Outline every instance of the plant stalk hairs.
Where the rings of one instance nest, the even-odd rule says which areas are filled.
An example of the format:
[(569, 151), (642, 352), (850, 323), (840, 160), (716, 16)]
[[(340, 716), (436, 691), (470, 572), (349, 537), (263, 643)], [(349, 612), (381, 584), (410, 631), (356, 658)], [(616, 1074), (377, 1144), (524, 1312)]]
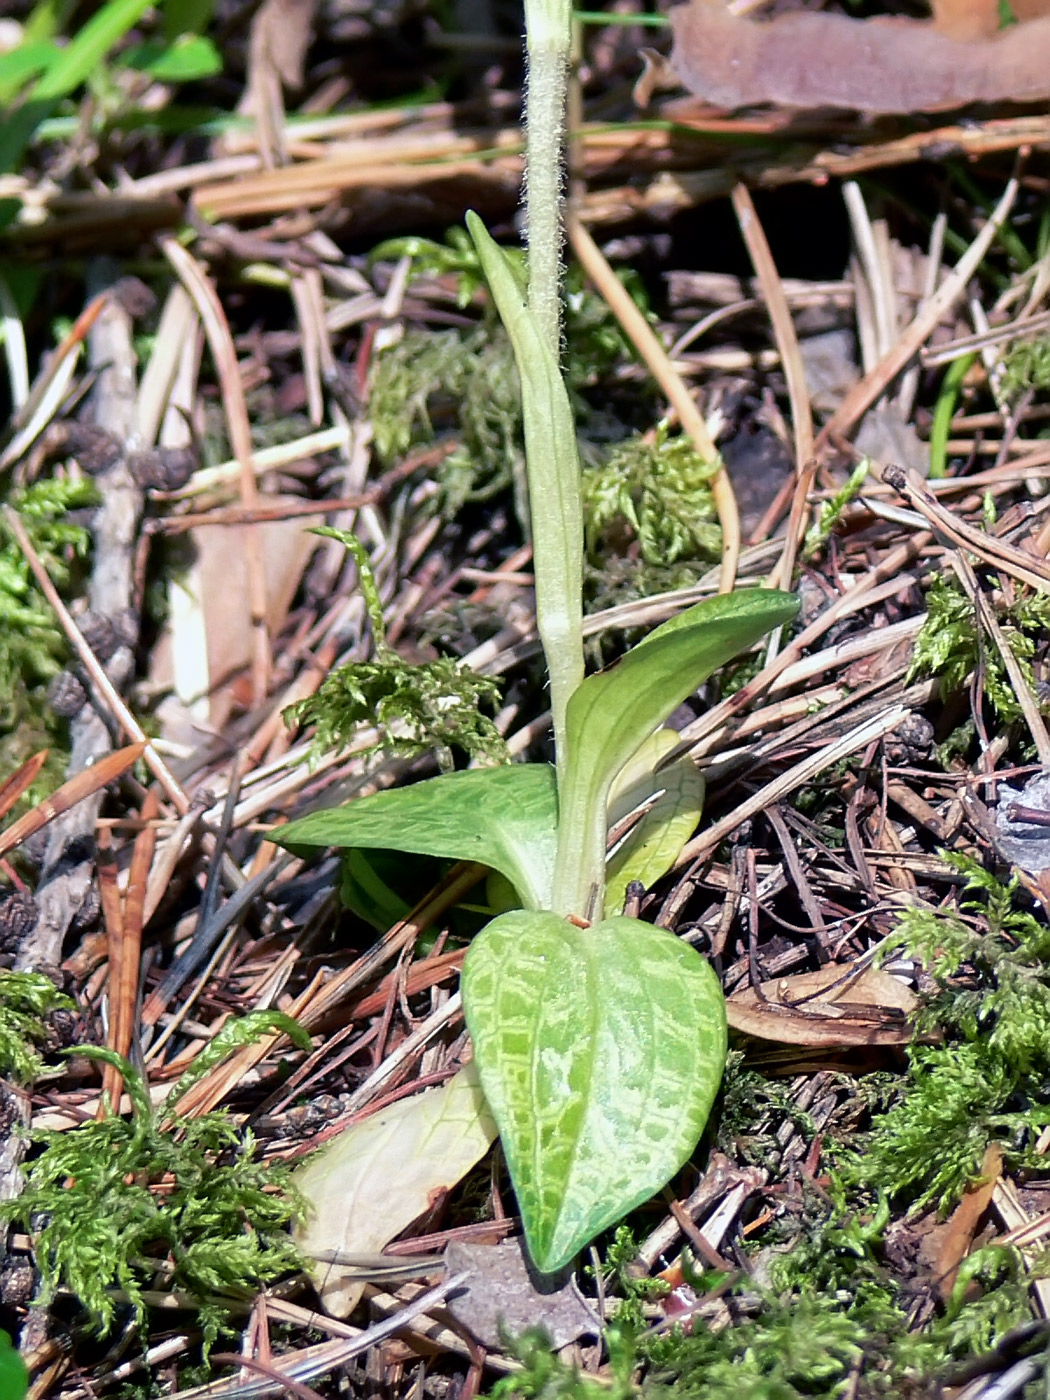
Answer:
[[(484, 863), (510, 881), (521, 907), (493, 918), (472, 941), (462, 973), (463, 1003), (482, 1089), (499, 1130), (532, 1257), (541, 1271), (560, 1271), (591, 1239), (664, 1186), (696, 1148), (720, 1083), (726, 1052), (725, 1010), (719, 982), (703, 957), (673, 934), (622, 914), (622, 892), (635, 877), (650, 883), (671, 868), (698, 815), (703, 790), (692, 763), (673, 759), (674, 737), (662, 727), (673, 710), (722, 664), (796, 616), (798, 600), (785, 592), (751, 589), (707, 599), (660, 626), (612, 666), (585, 678), (582, 635), (582, 511), (575, 423), (559, 368), (563, 122), (571, 21), (568, 0), (525, 0), (529, 62), (527, 214), (529, 265), (527, 290), (476, 214), (466, 220), (499, 313), (511, 339), (520, 375), (533, 539), (537, 621), (549, 672), (556, 762), (455, 772), (312, 814), (281, 829), (278, 840), (294, 848), (335, 845), (356, 851), (393, 850)], [(607, 893), (606, 847), (610, 808), (635, 806), (659, 798), (615, 856), (615, 876)]]

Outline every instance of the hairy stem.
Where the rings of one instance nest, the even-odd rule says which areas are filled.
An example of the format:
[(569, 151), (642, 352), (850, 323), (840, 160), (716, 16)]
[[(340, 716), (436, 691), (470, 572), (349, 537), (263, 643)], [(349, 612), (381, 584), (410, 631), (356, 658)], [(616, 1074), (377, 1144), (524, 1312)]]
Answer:
[(571, 43), (571, 5), (565, 0), (535, 0), (525, 5), (528, 76), (526, 103), (526, 168), (525, 197), (528, 243), (528, 305), (536, 318), (545, 341), (557, 361), (561, 347), (561, 287), (563, 234), (561, 210), (567, 70)]

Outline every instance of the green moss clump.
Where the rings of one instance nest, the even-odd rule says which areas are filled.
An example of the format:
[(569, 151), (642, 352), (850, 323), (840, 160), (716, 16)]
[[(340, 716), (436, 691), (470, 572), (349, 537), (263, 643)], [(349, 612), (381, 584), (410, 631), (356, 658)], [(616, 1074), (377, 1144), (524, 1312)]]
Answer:
[(435, 751), (442, 769), (452, 769), (451, 749), (458, 748), (471, 758), (497, 764), (508, 760), (505, 741), (482, 707), (498, 707), (501, 692), (496, 682), (443, 657), (427, 663), (408, 663), (386, 644), (383, 610), (372, 566), (362, 543), (351, 533), (323, 526), (313, 532), (342, 542), (357, 565), (358, 583), (373, 632), (375, 660), (348, 663), (331, 671), (314, 695), (284, 709), (286, 723), (316, 726), (311, 755), (316, 758), (331, 750), (341, 751), (350, 746), (363, 723), (379, 729), (379, 740), (365, 753), (380, 749), (410, 758)]
[(1042, 337), (1032, 340), (1020, 341), (1013, 345), (1005, 356), (1001, 389), (1005, 397), (1012, 400), (1031, 389), (1044, 392), (1050, 388), (1050, 338)]
[[(46, 1302), (62, 1287), (74, 1293), (101, 1334), (110, 1331), (117, 1319), (118, 1289), (143, 1325), (150, 1291), (166, 1286), (198, 1314), (207, 1348), (222, 1328), (229, 1301), (242, 1301), (302, 1263), (286, 1229), (302, 1207), (284, 1169), (256, 1161), (254, 1140), (220, 1111), (189, 1118), (172, 1113), (164, 1123), (152, 1104), (147, 1087), (132, 1066), (110, 1051), (91, 1047), (77, 1051), (120, 1068), (133, 1109), (127, 1119), (112, 1113), (71, 1130), (34, 1132), (32, 1142), (41, 1152), (27, 1165), (25, 1190), (18, 1199), (0, 1203), (0, 1217), (31, 1233)], [(237, 1047), (267, 1031), (280, 1028), (302, 1042), (304, 1033), (280, 1013), (254, 1013), (228, 1025), (171, 1093), (175, 1102), (195, 1080)]]
[[(934, 576), (926, 597), (927, 618), (916, 640), (909, 680), (922, 674), (937, 677), (947, 693), (962, 688), (979, 663), (983, 661), (983, 693), (987, 696), (997, 717), (1005, 724), (1021, 719), (1022, 712), (998, 648), (980, 638), (973, 606), (955, 579)], [(1034, 593), (1019, 594), (1013, 606), (999, 619), (1006, 640), (1031, 689), (1035, 687), (1032, 663), (1036, 648), (1050, 626), (1050, 595)]]
[(1050, 954), (1050, 929), (1019, 904), (1016, 879), (1004, 884), (968, 857), (946, 852), (942, 856), (965, 877), (964, 896), (958, 910), (910, 908), (901, 912), (894, 945), (921, 962), (938, 989), (920, 1014), (919, 1030), (939, 1027), (952, 1038), (945, 1044), (916, 1044), (909, 1050), (909, 1068), (898, 1101), (876, 1120), (851, 1175), (880, 1184), (894, 1196), (906, 1195), (918, 1206), (933, 1203), (946, 1210), (977, 1173), (988, 1142), (1001, 1142), (1006, 1159), (1015, 1165), (1045, 1166), (1045, 1159), (1034, 1154), (1034, 1140), (1050, 1119)]
[(587, 553), (593, 561), (613, 535), (627, 533), (637, 541), (641, 558), (649, 566), (667, 568), (683, 561), (714, 561), (719, 555), (722, 543), (711, 491), (711, 481), (719, 469), (719, 462), (704, 462), (686, 436), (669, 437), (662, 427), (653, 442), (638, 436), (613, 447), (604, 465), (583, 471), (583, 492)]
[(21, 1083), (28, 1083), (37, 1077), (43, 1067), (41, 1056), (37, 1047), (47, 1040), (48, 1033), (45, 1018), (52, 1010), (72, 1008), (73, 1003), (57, 989), (52, 981), (43, 974), (0, 970), (0, 1075), (11, 1077)]
[(397, 343), (377, 356), (369, 403), (377, 454), (388, 465), (413, 449), (431, 445), (441, 427), (457, 434), (458, 447), (433, 471), (440, 488), (439, 507), (444, 518), (452, 520), (467, 503), (489, 501), (524, 476), (524, 456), (518, 380), (509, 342), (502, 331), (484, 325), (465, 330), (430, 331), (410, 328)]
[(457, 747), (469, 757), (498, 762), (505, 760), (506, 746), (492, 719), (480, 707), (498, 707), (500, 692), (497, 682), (461, 667), (450, 657), (415, 665), (392, 654), (385, 654), (380, 660), (342, 665), (327, 676), (315, 695), (287, 708), (283, 714), (289, 723), (316, 726), (312, 750), (315, 755), (348, 749), (363, 724), (377, 727), (381, 737), (369, 751), (381, 749), (407, 758), (437, 751), (439, 758)]

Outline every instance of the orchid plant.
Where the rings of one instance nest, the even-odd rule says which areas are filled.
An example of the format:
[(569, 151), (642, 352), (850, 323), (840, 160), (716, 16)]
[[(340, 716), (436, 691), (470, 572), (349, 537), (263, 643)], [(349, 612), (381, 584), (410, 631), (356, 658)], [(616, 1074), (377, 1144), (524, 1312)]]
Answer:
[[(474, 213), (466, 218), (492, 296), (512, 342), (521, 382), (539, 633), (549, 672), (555, 761), (449, 773), (309, 815), (280, 829), (277, 839), (290, 847), (335, 846), (357, 851), (381, 849), (480, 862), (507, 879), (521, 905), (492, 919), (472, 940), (462, 971), (462, 999), (481, 1088), (498, 1128), (533, 1261), (544, 1273), (560, 1270), (595, 1236), (664, 1186), (697, 1146), (721, 1080), (727, 1046), (724, 1002), (718, 980), (701, 954), (674, 934), (623, 914), (624, 890), (633, 878), (649, 884), (669, 869), (699, 819), (703, 785), (691, 760), (675, 757), (676, 737), (662, 726), (675, 708), (724, 663), (797, 615), (797, 599), (783, 592), (750, 588), (700, 602), (657, 628), (609, 668), (584, 675), (580, 466), (571, 404), (559, 370), (563, 130), (571, 19), (569, 0), (525, 0), (529, 73), (527, 112), (528, 285)], [(610, 860), (606, 850), (611, 813), (649, 798), (654, 804)]]

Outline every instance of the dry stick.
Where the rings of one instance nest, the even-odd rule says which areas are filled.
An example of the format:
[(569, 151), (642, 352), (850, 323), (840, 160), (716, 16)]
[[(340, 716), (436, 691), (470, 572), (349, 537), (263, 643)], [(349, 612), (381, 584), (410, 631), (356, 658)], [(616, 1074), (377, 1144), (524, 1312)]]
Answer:
[(5, 817), (35, 780), (51, 752), (45, 748), (32, 756), (19, 767), (14, 774), (0, 785), (0, 818)]
[[(749, 191), (745, 185), (737, 184), (733, 190), (732, 202), (769, 315), (787, 384), (794, 438), (796, 475), (813, 456), (814, 438), (810, 400), (798, 340), (785, 291)], [(781, 571), (781, 585), (786, 587), (790, 577), (790, 570), (786, 578)]]
[(1033, 695), (1015, 656), (1007, 641), (992, 608), (964, 554), (957, 552), (950, 555), (949, 562), (975, 609), (980, 623), (988, 633), (1001, 656), (1043, 766), (1050, 767), (1050, 737)]
[(347, 1364), (352, 1358), (370, 1349), (403, 1330), (411, 1321), (443, 1301), (463, 1284), (468, 1275), (462, 1273), (449, 1275), (443, 1282), (423, 1292), (383, 1321), (374, 1324), (349, 1340), (322, 1342), (290, 1353), (275, 1360), (273, 1368), (281, 1374), (278, 1380), (258, 1376), (245, 1380), (238, 1377), (227, 1378), (175, 1394), (172, 1400), (260, 1400), (285, 1388), (290, 1380), (300, 1383), (325, 1374)]
[[(147, 883), (156, 843), (156, 830), (148, 824), (137, 836), (134, 842), (126, 897), (119, 919), (112, 924), (107, 920), (109, 939), (109, 1023), (107, 1041), (109, 1048), (125, 1058), (129, 1057), (135, 1037), (137, 1023), (144, 907)], [(113, 1064), (103, 1066), (103, 1095), (108, 1094), (109, 1105), (119, 1105), (124, 1082), (122, 1073)], [(156, 790), (149, 790), (143, 802), (140, 816), (149, 823), (160, 814)], [(102, 1102), (98, 1114), (103, 1115)]]
[(143, 759), (181, 815), (189, 809), (189, 799), (168, 768), (104, 671), (54, 586), (17, 513), (8, 505), (3, 506), (4, 517), (22, 551), (45, 597), (88, 673), (90, 679), (125, 732), (138, 743), (144, 745)]
[[(770, 318), (788, 389), (794, 440), (796, 485), (781, 558), (769, 578), (770, 585), (790, 589), (809, 494), (816, 471), (811, 405), (798, 341), (784, 289), (749, 191), (745, 185), (737, 184), (733, 189), (732, 202)], [(782, 629), (776, 628), (767, 647), (767, 661), (778, 651)]]
[[(483, 877), (481, 866), (458, 863), (439, 886), (421, 901), (404, 920), (392, 927), (383, 938), (352, 965), (327, 981), (317, 979), (304, 990), (288, 1010), (288, 1014), (309, 1029), (330, 1009), (344, 999), (350, 990), (369, 978), (434, 920), (460, 900)], [(283, 1037), (278, 1033), (263, 1038), (239, 1051), (210, 1074), (192, 1086), (178, 1103), (180, 1115), (193, 1116), (213, 1109), (241, 1077), (265, 1058)]]
[(103, 293), (94, 298), (80, 315), (55, 351), (50, 356), (34, 382), (28, 397), (0, 434), (0, 470), (6, 469), (24, 453), (51, 419), (67, 393), (83, 341), (106, 305), (107, 295)]
[(772, 661), (755, 677), (737, 692), (715, 706), (699, 719), (681, 731), (682, 746), (669, 755), (661, 767), (690, 751), (704, 738), (718, 729), (769, 689), (775, 679), (838, 620), (868, 605), (873, 591), (880, 585), (895, 580), (903, 568), (931, 542), (931, 535), (924, 532), (892, 550), (880, 564), (848, 591), (844, 593), (807, 627)]
[[(91, 890), (95, 865), (84, 843), (91, 841), (101, 799), (100, 793), (80, 803), (51, 827), (42, 877), (37, 889), (38, 923), (17, 957), (20, 971), (59, 962), (66, 931)], [(102, 500), (91, 524), (95, 547), (88, 591), (92, 610), (106, 617), (133, 619), (133, 558), (142, 506), (142, 495), (122, 455), (97, 477)], [(132, 345), (130, 317), (116, 301), (107, 294), (88, 332), (91, 360), (98, 370), (93, 392), (96, 424), (122, 444), (134, 443), (134, 399), (136, 365)], [(71, 723), (70, 772), (86, 769), (112, 750), (112, 739), (103, 717), (91, 706), (84, 706)], [(121, 646), (102, 673), (113, 693), (130, 679), (133, 661), (129, 647)], [(93, 267), (91, 277), (99, 285), (116, 274), (110, 265), (100, 259)], [(4, 510), (24, 552), (28, 542), (19, 522)]]
[[(611, 309), (676, 412), (680, 422), (703, 460), (720, 464), (720, 454), (688, 389), (672, 365), (665, 349), (621, 282), (616, 277), (604, 256), (575, 214), (570, 212), (567, 221), (567, 233), (575, 255)], [(719, 592), (730, 593), (735, 584), (741, 544), (739, 513), (733, 487), (723, 465), (710, 483), (723, 534), (723, 554), (719, 585)]]
[(1003, 540), (979, 530), (955, 515), (934, 498), (919, 479), (899, 467), (888, 467), (884, 473), (884, 480), (902, 496), (954, 546), (971, 552), (988, 565), (998, 568), (1037, 590), (1050, 593), (1050, 564)]
[[(231, 446), (240, 467), (240, 494), (242, 506), (248, 511), (257, 511), (259, 501), (247, 407), (232, 335), (216, 291), (199, 264), (173, 237), (160, 239), (160, 246), (194, 302), (202, 321), (219, 377)], [(258, 530), (250, 529), (245, 534), (245, 557), (252, 639), (252, 692), (254, 705), (262, 704), (267, 692), (272, 658), (267, 622), (266, 580)]]
[(105, 755), (89, 768), (82, 770), (69, 779), (54, 793), (44, 799), (0, 834), (0, 857), (16, 848), (36, 832), (129, 771), (144, 753), (144, 744), (137, 743)]
[(676, 862), (676, 868), (705, 857), (745, 821), (756, 815), (851, 754), (888, 734), (910, 714), (909, 706), (894, 705), (883, 715), (855, 727), (836, 741), (803, 760), (752, 795), (725, 817), (705, 830), (684, 847)]
[(892, 350), (852, 388), (819, 434), (815, 447), (818, 454), (823, 453), (836, 436), (847, 435), (867, 410), (880, 396), (891, 382), (916, 354), (942, 318), (965, 291), (967, 284), (988, 252), (999, 230), (1006, 220), (1019, 192), (1019, 180), (1015, 176), (1009, 182), (991, 217), (936, 293), (921, 307)]

